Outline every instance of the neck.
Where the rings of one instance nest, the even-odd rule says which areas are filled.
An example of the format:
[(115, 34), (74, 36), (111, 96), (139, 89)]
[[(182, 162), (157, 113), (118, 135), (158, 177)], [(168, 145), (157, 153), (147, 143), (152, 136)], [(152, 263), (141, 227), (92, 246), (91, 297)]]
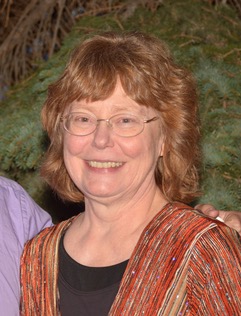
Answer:
[(152, 219), (156, 214), (167, 202), (167, 201), (157, 186), (151, 188), (147, 189), (142, 192), (139, 192), (130, 198), (126, 196), (116, 198), (111, 201), (110, 200), (106, 201), (94, 199), (90, 199), (86, 198), (85, 203), (85, 213), (83, 217), (82, 222), (88, 221), (91, 226), (99, 225), (103, 229), (113, 229), (114, 232), (117, 227), (121, 226), (122, 224), (126, 226), (129, 222), (133, 229), (141, 223)]
[(77, 261), (85, 265), (100, 266), (111, 265), (129, 259), (134, 248), (142, 232), (147, 225), (153, 218), (164, 206), (167, 202), (157, 186), (145, 191), (141, 194), (136, 195), (130, 199), (117, 199), (117, 203), (105, 203), (92, 199), (86, 198), (86, 205), (85, 212), (74, 221), (65, 235), (65, 246), (68, 253)]

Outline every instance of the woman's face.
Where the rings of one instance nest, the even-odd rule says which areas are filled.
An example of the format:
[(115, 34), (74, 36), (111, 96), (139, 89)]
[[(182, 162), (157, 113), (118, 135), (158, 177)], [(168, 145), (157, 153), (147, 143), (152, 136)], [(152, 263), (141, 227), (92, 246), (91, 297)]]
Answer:
[[(67, 132), (64, 133), (64, 161), (68, 172), (73, 181), (86, 198), (98, 199), (133, 198), (133, 196), (140, 196), (150, 188), (156, 188), (154, 173), (156, 164), (158, 157), (162, 155), (163, 145), (160, 124), (160, 119), (149, 123), (145, 124), (143, 132), (135, 136), (129, 137), (122, 137), (115, 134), (105, 121), (99, 122), (96, 130), (91, 134), (84, 136), (76, 136), (72, 135)], [(73, 102), (68, 110), (67, 114), (73, 112), (82, 112), (93, 115), (98, 119), (108, 119), (114, 115), (127, 113), (135, 115), (143, 119), (150, 119), (159, 114), (151, 108), (148, 108), (144, 106), (140, 106), (126, 95), (120, 83), (118, 83), (114, 92), (110, 97), (103, 101), (87, 102), (83, 100)]]

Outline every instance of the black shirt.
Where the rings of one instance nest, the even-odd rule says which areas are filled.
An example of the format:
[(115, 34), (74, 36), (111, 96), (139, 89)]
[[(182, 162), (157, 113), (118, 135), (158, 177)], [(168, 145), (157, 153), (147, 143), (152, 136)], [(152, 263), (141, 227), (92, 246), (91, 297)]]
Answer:
[(128, 260), (112, 266), (104, 267), (88, 267), (80, 264), (71, 258), (65, 250), (63, 243), (63, 236), (61, 239), (59, 253), (59, 270), (58, 285), (60, 297), (60, 310), (62, 316), (107, 316), (119, 288), (120, 282), (128, 262)]

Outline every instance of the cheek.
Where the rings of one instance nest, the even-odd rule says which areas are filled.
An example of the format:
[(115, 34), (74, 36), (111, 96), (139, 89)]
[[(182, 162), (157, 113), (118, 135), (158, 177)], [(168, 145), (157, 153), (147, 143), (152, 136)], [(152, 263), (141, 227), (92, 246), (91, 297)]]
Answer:
[(123, 143), (122, 141), (119, 146), (121, 152), (127, 156), (131, 158), (134, 158), (139, 156), (142, 155), (143, 151), (143, 145), (145, 145), (141, 142), (135, 141), (128, 139), (123, 139)]
[(84, 139), (82, 138), (71, 135), (65, 135), (64, 140), (64, 147), (63, 145), (64, 156), (75, 156), (79, 154), (82, 150), (84, 146)]
[(82, 147), (82, 143), (78, 138), (70, 136), (67, 136), (64, 138), (63, 155), (65, 166), (69, 175), (72, 180), (76, 185), (81, 182), (80, 181), (82, 172), (82, 166), (80, 162), (79, 156), (82, 151), (83, 145)]
[(63, 154), (64, 162), (67, 170), (70, 176), (74, 182), (78, 181), (82, 168), (80, 164), (80, 160), (79, 157), (80, 155), (83, 151), (83, 140), (77, 137), (70, 135), (71, 136), (66, 136), (64, 139)]
[(136, 159), (140, 161), (140, 163), (147, 163), (147, 161), (151, 161), (151, 163), (155, 163), (159, 156), (159, 148), (157, 144), (154, 140), (154, 138), (144, 137), (140, 137), (139, 139), (137, 138), (134, 140), (129, 139), (125, 139), (120, 147), (122, 152), (124, 155), (130, 157), (128, 158)]

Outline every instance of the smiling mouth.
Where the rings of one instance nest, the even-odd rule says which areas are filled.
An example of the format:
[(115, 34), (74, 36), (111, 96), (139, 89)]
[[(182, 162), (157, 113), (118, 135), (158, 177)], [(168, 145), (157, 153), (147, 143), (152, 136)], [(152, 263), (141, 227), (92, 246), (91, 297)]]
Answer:
[(124, 164), (121, 162), (104, 162), (92, 161), (88, 161), (89, 166), (96, 168), (116, 168), (121, 166)]

